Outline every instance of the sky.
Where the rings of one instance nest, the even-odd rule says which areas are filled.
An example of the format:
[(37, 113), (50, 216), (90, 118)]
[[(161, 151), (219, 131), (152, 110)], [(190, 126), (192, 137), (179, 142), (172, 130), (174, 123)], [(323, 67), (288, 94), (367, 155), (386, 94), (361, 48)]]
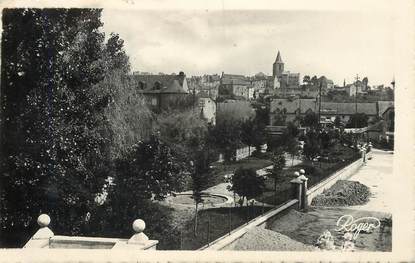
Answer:
[(272, 75), (272, 65), (279, 49), (285, 65), (285, 70), (301, 73), (301, 78), (305, 75), (324, 75), (340, 86), (345, 78), (347, 83), (353, 82), (357, 74), (361, 78), (368, 77), (370, 85), (384, 84), (389, 85), (394, 75), (394, 53), (396, 49), (394, 38), (394, 16), (387, 12), (368, 12), (336, 10), (317, 11), (313, 10), (266, 10), (242, 9), (238, 10), (222, 9), (193, 9), (121, 10), (104, 8), (103, 14), (104, 30), (107, 34), (116, 31), (125, 42), (125, 48), (130, 60), (133, 71), (176, 73), (183, 70), (187, 76), (220, 73), (251, 75), (261, 72)]

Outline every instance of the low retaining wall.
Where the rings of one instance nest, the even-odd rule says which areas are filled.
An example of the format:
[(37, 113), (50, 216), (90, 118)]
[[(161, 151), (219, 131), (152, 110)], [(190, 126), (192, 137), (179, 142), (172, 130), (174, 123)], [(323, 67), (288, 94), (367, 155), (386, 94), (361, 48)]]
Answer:
[(210, 243), (209, 245), (206, 245), (197, 250), (225, 250), (231, 248), (235, 243), (239, 239), (248, 231), (254, 227), (265, 227), (267, 222), (278, 214), (294, 206), (298, 203), (298, 199), (293, 199), (278, 207), (260, 216), (253, 219), (246, 224), (239, 227), (234, 230), (228, 235), (223, 236)]
[(309, 205), (310, 205), (312, 201), (316, 196), (320, 194), (325, 190), (329, 188), (335, 184), (338, 180), (345, 180), (351, 177), (363, 164), (363, 158), (359, 158), (359, 159), (349, 165), (338, 171), (326, 179), (322, 181), (316, 185), (307, 190), (307, 201)]
[[(234, 230), (229, 234), (223, 236), (215, 240), (208, 245), (206, 245), (197, 250), (224, 250), (231, 249), (241, 237), (251, 229), (255, 227), (265, 227), (267, 222), (273, 219), (277, 215), (282, 212), (298, 204), (299, 201), (297, 199), (293, 199), (280, 206), (260, 216), (253, 219), (246, 224), (239, 227)], [(363, 158), (359, 158), (359, 159), (347, 166), (340, 170), (336, 172), (332, 175), (311, 188), (307, 192), (307, 199), (308, 204), (311, 204), (312, 199), (323, 192), (324, 190), (329, 188), (339, 180), (349, 179), (363, 164)]]

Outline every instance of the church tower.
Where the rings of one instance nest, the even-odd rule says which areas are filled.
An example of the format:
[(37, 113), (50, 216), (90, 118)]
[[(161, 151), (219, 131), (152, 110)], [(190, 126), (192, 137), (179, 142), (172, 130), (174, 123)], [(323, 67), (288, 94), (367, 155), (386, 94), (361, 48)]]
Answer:
[(284, 63), (281, 58), (281, 57), (279, 50), (275, 61), (273, 64), (273, 77), (276, 77), (281, 76), (284, 71)]

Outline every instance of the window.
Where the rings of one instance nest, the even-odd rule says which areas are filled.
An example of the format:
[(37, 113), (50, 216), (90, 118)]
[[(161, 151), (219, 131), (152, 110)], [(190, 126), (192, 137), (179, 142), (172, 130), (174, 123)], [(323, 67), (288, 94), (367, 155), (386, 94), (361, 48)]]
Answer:
[(158, 90), (161, 89), (161, 83), (158, 81), (156, 81), (154, 85), (154, 89)]
[(156, 106), (157, 106), (157, 98), (153, 97), (151, 100), (151, 105)]
[(145, 82), (141, 81), (139, 83), (139, 89), (143, 90), (144, 88), (145, 90)]

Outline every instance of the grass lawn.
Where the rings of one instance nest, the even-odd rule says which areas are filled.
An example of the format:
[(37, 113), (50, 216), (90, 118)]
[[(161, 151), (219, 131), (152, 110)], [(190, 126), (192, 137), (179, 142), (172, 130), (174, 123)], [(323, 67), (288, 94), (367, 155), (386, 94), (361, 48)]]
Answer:
[(272, 165), (272, 162), (267, 158), (259, 158), (251, 156), (249, 157), (235, 162), (229, 163), (216, 163), (212, 164), (214, 168), (212, 170), (209, 175), (210, 179), (207, 188), (217, 185), (217, 184), (225, 182), (224, 175), (232, 173), (238, 168), (242, 167), (245, 168), (251, 168), (255, 170), (258, 170), (268, 166)]
[(338, 170), (346, 166), (352, 162), (358, 159), (359, 156), (350, 148), (338, 145), (332, 149), (330, 155), (335, 157), (340, 161), (336, 162), (323, 162), (325, 161), (317, 162), (305, 161), (300, 164), (283, 170), (281, 177), (277, 183), (276, 197), (275, 195), (274, 186), (274, 180), (270, 178), (266, 180), (266, 190), (262, 196), (256, 198), (256, 200), (270, 204), (279, 205), (293, 198), (293, 190), (290, 181), (295, 178), (294, 172), (304, 169), (308, 178), (308, 187), (311, 187), (320, 182)]
[(220, 237), (228, 233), (232, 230), (244, 224), (250, 220), (271, 209), (269, 207), (255, 206), (251, 206), (245, 207), (225, 207), (202, 210), (198, 212), (198, 227), (197, 236), (194, 235), (194, 217), (186, 221), (181, 229), (181, 237), (177, 249), (188, 250), (195, 250)]
[[(252, 207), (227, 207), (207, 209), (198, 212), (198, 227), (197, 236), (194, 236), (194, 209), (191, 208), (179, 210), (175, 209), (176, 219), (174, 225), (176, 225), (179, 233), (174, 249), (191, 250), (197, 249), (228, 233), (232, 230), (244, 224), (250, 220), (269, 210), (269, 207), (256, 206)], [(304, 168), (309, 179), (308, 184), (310, 187), (331, 175), (335, 171), (344, 167), (359, 157), (352, 149), (339, 145), (330, 151), (329, 156), (335, 156), (338, 162), (315, 162), (307, 161), (295, 166), (284, 169), (281, 178), (277, 184), (277, 195), (275, 196), (273, 179), (267, 179), (266, 184), (266, 190), (263, 194), (255, 200), (269, 204), (279, 205), (293, 198), (294, 193), (290, 180), (295, 179), (294, 172)], [(271, 161), (265, 158), (250, 157), (234, 163), (216, 163), (212, 173), (210, 182), (208, 187), (224, 182), (223, 175), (232, 173), (239, 167), (252, 168), (256, 170), (272, 165)]]

